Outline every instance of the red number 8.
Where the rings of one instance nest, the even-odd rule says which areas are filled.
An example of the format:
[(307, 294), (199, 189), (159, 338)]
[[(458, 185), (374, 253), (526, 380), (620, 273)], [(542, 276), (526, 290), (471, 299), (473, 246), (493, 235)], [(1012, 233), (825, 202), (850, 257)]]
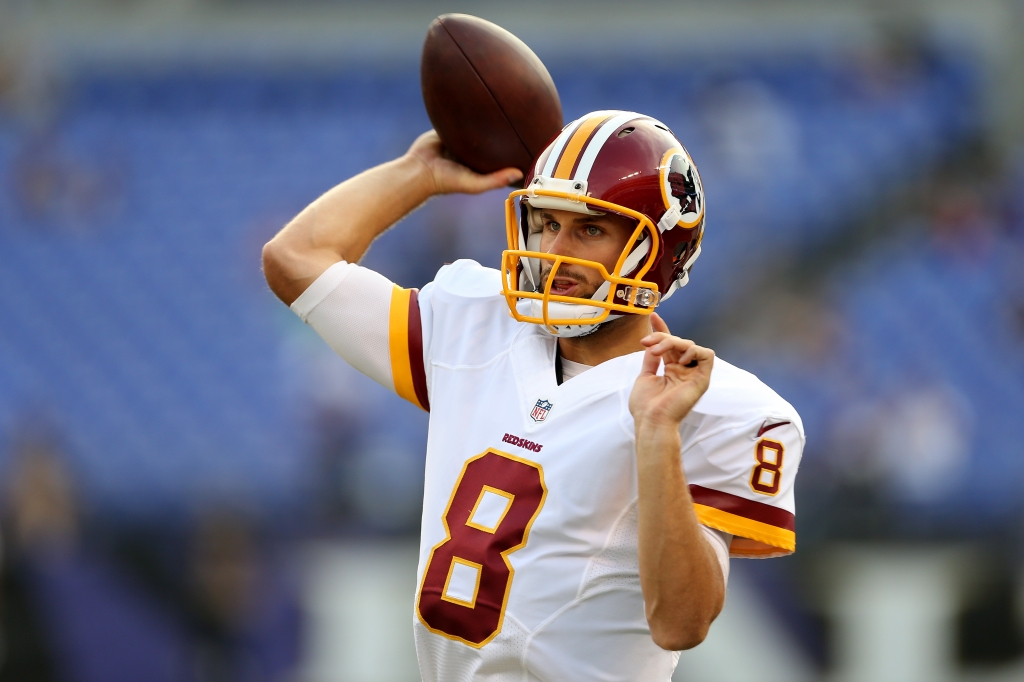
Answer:
[[(467, 461), (456, 484), (443, 518), (447, 533), (447, 538), (433, 548), (425, 569), (417, 604), (417, 615), (430, 631), (481, 648), (500, 632), (514, 572), (507, 556), (526, 545), (531, 526), (544, 503), (546, 492), (541, 465), (492, 449)], [(504, 510), (489, 527), (474, 520), (477, 509), (488, 493), (505, 498)], [(475, 572), (476, 586), (471, 597), (453, 597), (448, 589), (456, 570)]]
[(780, 442), (763, 439), (756, 444), (755, 457), (758, 464), (754, 469), (750, 481), (750, 486), (756, 492), (773, 496), (778, 493), (781, 482), (784, 448)]

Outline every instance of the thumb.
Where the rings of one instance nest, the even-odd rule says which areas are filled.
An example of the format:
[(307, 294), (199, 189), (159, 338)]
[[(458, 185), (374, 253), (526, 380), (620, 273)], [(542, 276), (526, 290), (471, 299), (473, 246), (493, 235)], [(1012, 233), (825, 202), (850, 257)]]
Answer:
[(506, 168), (487, 174), (475, 174), (470, 183), (472, 187), (471, 191), (478, 192), (482, 192), (508, 186), (523, 179), (523, 174), (518, 168)]

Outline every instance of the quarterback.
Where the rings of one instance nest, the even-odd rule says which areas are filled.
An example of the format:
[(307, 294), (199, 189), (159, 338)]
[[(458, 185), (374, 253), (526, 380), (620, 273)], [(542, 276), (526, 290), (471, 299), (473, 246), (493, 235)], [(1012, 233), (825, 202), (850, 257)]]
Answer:
[(413, 623), (420, 669), (424, 680), (557, 681), (574, 680), (669, 681), (681, 650), (700, 644), (724, 602), (730, 557), (772, 557), (795, 551), (794, 481), (804, 442), (801, 420), (793, 408), (754, 376), (714, 357), (713, 351), (672, 335), (654, 308), (687, 282), (704, 233), (704, 192), (695, 164), (671, 131), (657, 120), (634, 112), (599, 111), (574, 121), (547, 147), (505, 205), (508, 246), (497, 270), (464, 259), (443, 267), (421, 291), (403, 289), (357, 263), (375, 238), (433, 195), (454, 192), (477, 193), (523, 180), (515, 168), (481, 176), (448, 158), (435, 132), (424, 133), (402, 157), (352, 177), (313, 202), (264, 247), (264, 271), (270, 288), (350, 364), (430, 414), (419, 561)]

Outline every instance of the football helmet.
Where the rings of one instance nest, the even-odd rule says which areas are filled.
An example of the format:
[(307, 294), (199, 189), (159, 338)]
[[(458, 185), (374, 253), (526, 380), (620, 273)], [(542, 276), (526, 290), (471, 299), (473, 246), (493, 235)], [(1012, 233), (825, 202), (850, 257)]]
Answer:
[[(524, 189), (513, 191), (505, 202), (508, 249), (503, 252), (501, 269), (503, 293), (515, 319), (541, 325), (550, 334), (563, 337), (581, 336), (596, 330), (601, 323), (625, 314), (650, 314), (658, 304), (687, 283), (691, 267), (699, 255), (705, 220), (705, 199), (699, 173), (690, 156), (668, 127), (656, 119), (634, 112), (598, 111), (572, 121), (538, 158), (525, 180)], [(538, 210), (547, 208), (596, 215), (611, 212), (634, 221), (635, 229), (610, 273), (602, 263), (540, 251), (542, 224)], [(592, 268), (605, 280), (590, 299), (550, 293), (555, 273), (563, 263)], [(541, 261), (552, 263), (547, 281), (543, 283)]]

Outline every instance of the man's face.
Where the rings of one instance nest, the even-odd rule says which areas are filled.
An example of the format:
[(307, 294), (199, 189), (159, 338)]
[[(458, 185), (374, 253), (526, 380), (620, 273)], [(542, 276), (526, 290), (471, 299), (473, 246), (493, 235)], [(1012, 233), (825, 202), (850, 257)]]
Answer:
[[(600, 263), (611, 273), (635, 228), (635, 221), (615, 214), (589, 215), (554, 209), (537, 209), (540, 213), (542, 228), (540, 251), (551, 254), (569, 256)], [(551, 287), (551, 294), (589, 299), (605, 281), (596, 269), (572, 264), (563, 263), (558, 269)], [(553, 265), (551, 261), (541, 260), (541, 291), (546, 285)]]

